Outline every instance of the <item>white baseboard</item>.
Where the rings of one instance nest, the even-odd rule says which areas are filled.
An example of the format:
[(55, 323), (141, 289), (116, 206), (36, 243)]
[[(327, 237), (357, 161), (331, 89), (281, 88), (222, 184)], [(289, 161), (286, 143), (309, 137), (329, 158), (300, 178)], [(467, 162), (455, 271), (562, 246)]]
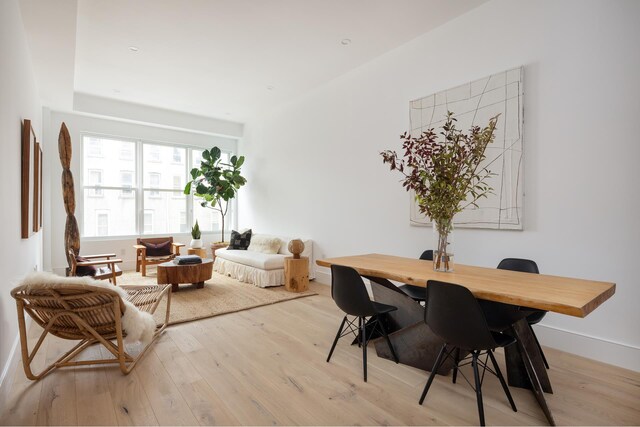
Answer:
[[(20, 340), (19, 331), (15, 338), (10, 351), (8, 359), (3, 367), (2, 372), (0, 376), (0, 390), (5, 385), (5, 381), (10, 372), (12, 372), (15, 362), (17, 361), (16, 356), (19, 346)], [(31, 323), (31, 319), (27, 318), (25, 321), (25, 326), (27, 331), (29, 330)]]
[(639, 372), (640, 370), (640, 348), (633, 346), (604, 339), (590, 336), (547, 325), (539, 324), (534, 326), (536, 333), (541, 345), (550, 347), (591, 359)]

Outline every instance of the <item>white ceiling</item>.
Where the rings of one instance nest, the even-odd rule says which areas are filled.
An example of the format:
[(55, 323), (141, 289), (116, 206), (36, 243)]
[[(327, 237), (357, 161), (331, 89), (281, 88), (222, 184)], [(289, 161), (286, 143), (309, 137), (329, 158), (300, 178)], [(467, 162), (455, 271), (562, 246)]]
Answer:
[[(298, 96), (476, 7), (486, 0), (157, 0), (78, 0), (73, 91), (141, 104), (227, 120), (244, 121), (252, 115)], [(353, 42), (345, 47), (341, 42), (346, 37)], [(138, 47), (138, 52), (131, 52), (130, 46)]]

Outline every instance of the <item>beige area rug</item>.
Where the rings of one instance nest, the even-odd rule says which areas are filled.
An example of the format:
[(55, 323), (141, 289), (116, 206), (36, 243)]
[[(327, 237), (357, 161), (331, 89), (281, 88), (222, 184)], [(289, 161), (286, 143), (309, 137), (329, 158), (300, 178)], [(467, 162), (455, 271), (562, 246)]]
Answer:
[[(212, 278), (205, 282), (204, 288), (196, 289), (195, 285), (182, 284), (179, 291), (172, 293), (171, 298), (170, 324), (176, 324), (249, 309), (318, 294), (312, 291), (294, 293), (286, 291), (284, 286), (265, 288), (260, 288), (213, 272)], [(136, 272), (123, 272), (122, 276), (118, 278), (118, 284), (143, 285), (156, 284), (156, 270), (152, 268), (147, 271), (147, 278)], [(158, 323), (163, 323), (166, 310), (166, 302), (164, 298), (156, 310), (154, 317)]]

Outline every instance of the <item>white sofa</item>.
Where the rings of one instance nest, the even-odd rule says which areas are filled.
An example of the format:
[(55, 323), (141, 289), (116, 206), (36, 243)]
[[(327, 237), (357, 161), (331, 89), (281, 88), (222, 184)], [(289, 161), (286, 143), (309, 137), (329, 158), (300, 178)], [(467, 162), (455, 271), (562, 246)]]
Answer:
[[(277, 254), (269, 254), (246, 250), (229, 250), (225, 248), (217, 249), (215, 252), (216, 258), (214, 263), (213, 270), (219, 273), (247, 283), (251, 283), (259, 287), (268, 287), (284, 285), (285, 281), (284, 272), (284, 261), (285, 257), (293, 255), (288, 251), (288, 245), (291, 238), (279, 236), (275, 236), (281, 240), (280, 248)], [(306, 249), (300, 255), (309, 259), (309, 280), (315, 279), (315, 275), (313, 251), (313, 244), (312, 240), (303, 240)]]

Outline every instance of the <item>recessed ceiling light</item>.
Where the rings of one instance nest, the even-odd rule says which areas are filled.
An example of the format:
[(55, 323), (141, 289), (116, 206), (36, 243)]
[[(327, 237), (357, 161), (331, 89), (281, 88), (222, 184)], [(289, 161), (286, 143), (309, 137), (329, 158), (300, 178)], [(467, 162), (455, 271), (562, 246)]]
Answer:
[(120, 91), (122, 90), (117, 89), (113, 89), (113, 92), (117, 94), (122, 92)]
[(271, 85), (268, 85), (266, 88), (271, 91), (275, 89), (275, 87)]
[(129, 46), (129, 50), (133, 52), (138, 52), (139, 50), (139, 48), (135, 46)]
[(343, 39), (342, 39), (340, 43), (345, 46), (350, 44), (351, 43), (351, 39), (347, 38)]

